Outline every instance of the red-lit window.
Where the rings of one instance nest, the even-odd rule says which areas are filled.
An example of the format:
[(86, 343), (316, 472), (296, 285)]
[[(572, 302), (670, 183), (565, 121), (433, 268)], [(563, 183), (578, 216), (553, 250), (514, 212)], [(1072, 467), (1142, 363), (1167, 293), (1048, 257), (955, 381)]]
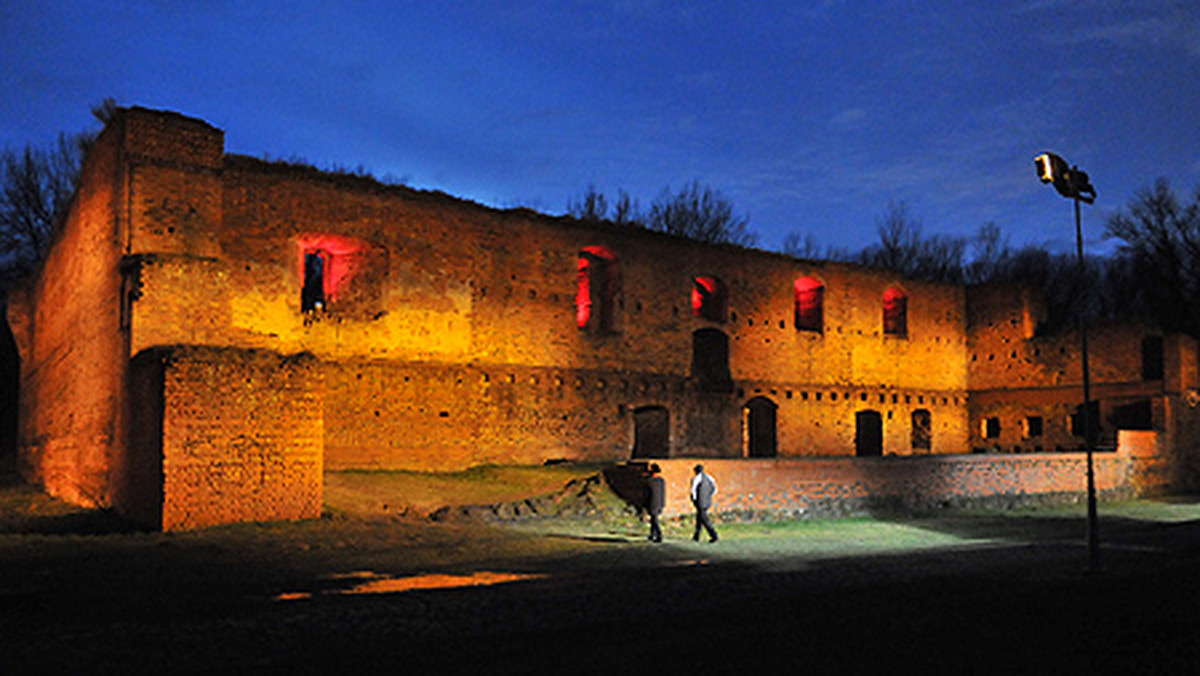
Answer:
[(387, 275), (387, 252), (384, 248), (351, 236), (326, 233), (308, 233), (298, 237), (295, 263), (300, 285), (300, 305), (303, 312), (330, 311), (336, 308), (338, 314), (346, 317), (373, 316), (381, 309), (382, 301), (381, 290)]
[(885, 335), (907, 336), (907, 295), (901, 290), (893, 288), (883, 292), (883, 330)]
[(716, 322), (726, 322), (728, 303), (726, 286), (721, 280), (715, 277), (707, 276), (693, 279), (693, 286), (691, 294), (691, 303), (694, 316)]
[(576, 317), (578, 328), (601, 332), (608, 332), (614, 329), (615, 307), (619, 281), (618, 277), (617, 258), (611, 250), (603, 246), (589, 246), (580, 251), (578, 262), (577, 291), (576, 302)]
[(794, 286), (794, 317), (796, 330), (823, 332), (823, 307), (824, 285), (812, 277), (803, 277), (796, 280)]

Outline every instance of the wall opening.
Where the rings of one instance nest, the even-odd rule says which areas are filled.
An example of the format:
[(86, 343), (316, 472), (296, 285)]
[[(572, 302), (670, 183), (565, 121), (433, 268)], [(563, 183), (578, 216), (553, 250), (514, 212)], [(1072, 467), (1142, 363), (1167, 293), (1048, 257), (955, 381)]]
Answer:
[(717, 329), (705, 328), (693, 332), (693, 356), (691, 370), (691, 377), (700, 391), (729, 392), (733, 390), (733, 386), (729, 362), (729, 353), (728, 338), (725, 333)]
[(321, 311), (325, 306), (325, 271), (326, 263), (325, 258), (328, 254), (319, 250), (304, 252), (304, 261), (303, 284), (301, 294), (301, 308), (303, 312)]
[(882, 443), (883, 439), (882, 416), (878, 411), (870, 410), (864, 410), (856, 413), (855, 420), (855, 443), (856, 457), (875, 457), (882, 456)]
[(728, 308), (728, 298), (726, 285), (719, 278), (711, 276), (694, 277), (691, 295), (691, 304), (694, 316), (715, 322), (722, 323), (727, 322)]
[(987, 439), (994, 439), (999, 438), (1001, 429), (1000, 419), (997, 417), (988, 417), (983, 422), (982, 436)]
[(1042, 416), (1027, 416), (1025, 420), (1025, 434), (1026, 438), (1037, 438), (1043, 436), (1044, 432), (1044, 422)]
[(297, 237), (298, 255), (298, 269), (301, 285), (301, 308), (303, 312), (336, 311), (341, 317), (369, 318), (383, 309), (382, 291), (388, 272), (388, 257), (386, 248), (354, 237), (328, 233), (308, 233)]
[(794, 284), (794, 322), (796, 330), (819, 332), (823, 332), (823, 303), (825, 286), (812, 277), (803, 277), (796, 280)]
[(901, 290), (894, 288), (890, 288), (883, 293), (883, 331), (885, 335), (902, 336), (907, 336), (907, 295)]
[(633, 459), (664, 459), (669, 457), (669, 412), (667, 408), (659, 406), (646, 406), (634, 410), (634, 444), (632, 454)]
[(911, 418), (912, 429), (911, 432), (911, 445), (913, 450), (926, 451), (930, 451), (932, 446), (932, 419), (931, 412), (926, 409), (918, 409), (913, 411)]
[(1087, 436), (1085, 432), (1083, 420), (1084, 405), (1077, 405), (1070, 417), (1070, 432), (1073, 437), (1085, 437), (1094, 441), (1098, 439), (1098, 434), (1100, 430), (1100, 409), (1098, 401), (1093, 400), (1088, 403), (1087, 412)]
[(1143, 398), (1132, 402), (1115, 407), (1113, 411), (1113, 422), (1116, 429), (1133, 430), (1153, 430), (1153, 410), (1150, 398)]
[(744, 456), (754, 458), (776, 457), (778, 453), (777, 442), (777, 404), (765, 397), (754, 397), (747, 402), (744, 408), (743, 420), (745, 433), (744, 438)]
[(1164, 345), (1162, 336), (1145, 336), (1142, 341), (1142, 381), (1153, 381), (1162, 380), (1164, 376)]
[(579, 328), (599, 333), (608, 333), (615, 330), (616, 302), (619, 284), (617, 256), (605, 246), (586, 246), (580, 251), (577, 266), (576, 320)]

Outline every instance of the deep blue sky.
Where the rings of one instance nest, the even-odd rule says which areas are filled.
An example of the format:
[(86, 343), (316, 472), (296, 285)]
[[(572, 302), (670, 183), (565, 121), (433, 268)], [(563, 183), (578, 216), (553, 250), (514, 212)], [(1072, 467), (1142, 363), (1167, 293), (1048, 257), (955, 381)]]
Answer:
[(861, 247), (877, 240), (876, 227), (891, 203), (905, 202), (928, 234), (971, 235), (985, 222), (996, 222), (1014, 245), (1041, 244), (1070, 249), (1074, 234), (1070, 203), (1036, 181), (1031, 158), (1052, 149), (1090, 173), (1100, 199), (1084, 213), (1089, 240), (1099, 237), (1106, 216), (1162, 175), (1184, 194), (1200, 186), (1200, 4), (1192, 0), (849, 1), (527, 0), (429, 1), (238, 0), (60, 2), (2, 0), (0, 12), (0, 147), (42, 143), (92, 124), (89, 108), (104, 98), (198, 116), (226, 131), (227, 151), (355, 168), (495, 206), (524, 206), (559, 214), (590, 185), (608, 194), (623, 189), (647, 206), (663, 188), (698, 180), (721, 191), (750, 222), (764, 248), (777, 249), (788, 232), (813, 235), (821, 246)]

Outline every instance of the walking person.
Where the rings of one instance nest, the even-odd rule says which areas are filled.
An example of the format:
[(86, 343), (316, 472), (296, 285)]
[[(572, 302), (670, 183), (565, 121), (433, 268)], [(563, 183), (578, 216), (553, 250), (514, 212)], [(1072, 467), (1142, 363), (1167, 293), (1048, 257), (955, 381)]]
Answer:
[(654, 462), (649, 466), (650, 476), (647, 482), (648, 493), (646, 509), (650, 519), (650, 529), (649, 540), (658, 543), (662, 542), (663, 537), (659, 519), (665, 505), (666, 484), (661, 474), (661, 468)]
[(702, 464), (697, 464), (694, 468), (695, 475), (691, 481), (690, 496), (696, 512), (693, 540), (699, 541), (702, 527), (708, 534), (710, 544), (719, 540), (717, 532), (711, 522), (708, 511), (712, 506), (714, 497), (717, 491), (715, 479), (705, 472)]

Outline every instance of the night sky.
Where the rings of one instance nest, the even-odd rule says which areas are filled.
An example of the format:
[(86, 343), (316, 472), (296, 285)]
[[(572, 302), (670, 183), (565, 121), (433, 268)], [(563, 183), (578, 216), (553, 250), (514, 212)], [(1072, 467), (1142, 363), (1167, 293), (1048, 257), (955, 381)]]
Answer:
[(927, 234), (973, 235), (983, 223), (995, 222), (1014, 246), (1037, 244), (1070, 251), (1074, 235), (1071, 205), (1036, 179), (1031, 158), (1047, 149), (1088, 171), (1099, 198), (1083, 215), (1089, 246), (1099, 251), (1104, 218), (1158, 178), (1166, 176), (1181, 195), (1200, 187), (1200, 4), (1194, 0), (850, 1), (707, 2), (636, 0), (377, 2), (219, 0), (70, 2), (1, 0), (0, 16), (0, 147), (51, 143), (59, 133), (94, 126), (89, 109), (107, 96), (119, 103), (180, 111), (226, 130), (227, 152), (353, 169), (498, 207), (525, 206), (556, 215), (591, 185), (610, 195), (625, 189), (645, 207), (664, 189), (697, 180), (722, 192), (758, 233), (762, 248), (777, 249), (788, 232), (814, 236), (819, 245), (858, 249), (877, 240), (876, 228), (890, 205), (904, 202)]

